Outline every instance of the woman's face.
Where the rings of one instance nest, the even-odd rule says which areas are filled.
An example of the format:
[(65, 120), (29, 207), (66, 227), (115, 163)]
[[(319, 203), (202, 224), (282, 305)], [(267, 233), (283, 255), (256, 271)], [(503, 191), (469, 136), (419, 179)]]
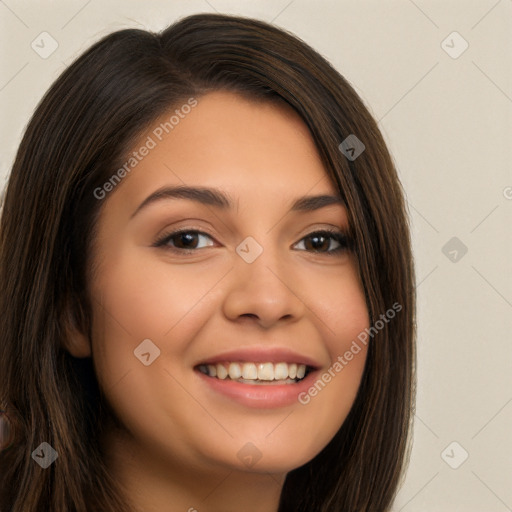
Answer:
[[(344, 234), (348, 228), (347, 212), (341, 202), (312, 197), (338, 196), (325, 171), (307, 127), (290, 107), (252, 102), (227, 92), (214, 92), (198, 99), (197, 105), (179, 110), (179, 121), (162, 127), (172, 114), (167, 114), (146, 132), (135, 147), (137, 162), (118, 186), (104, 197), (93, 260), (99, 266), (90, 284), (93, 308), (92, 354), (99, 382), (114, 412), (130, 434), (124, 436), (125, 450), (154, 458), (169, 466), (210, 470), (225, 469), (259, 472), (285, 473), (311, 460), (332, 438), (348, 415), (356, 394), (367, 356), (364, 346), (348, 361), (344, 356), (360, 332), (370, 324), (354, 254), (344, 248)], [(327, 376), (312, 394), (308, 392), (327, 371)], [(166, 188), (170, 189), (152, 200), (146, 199)], [(310, 372), (296, 383), (305, 368)], [(343, 359), (342, 371), (334, 364)], [(174, 187), (187, 187), (179, 194)], [(332, 230), (334, 235), (317, 232)]]

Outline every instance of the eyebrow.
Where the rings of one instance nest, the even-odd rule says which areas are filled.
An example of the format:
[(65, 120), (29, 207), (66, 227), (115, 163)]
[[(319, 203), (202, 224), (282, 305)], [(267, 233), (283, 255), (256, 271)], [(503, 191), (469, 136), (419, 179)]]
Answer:
[[(233, 208), (234, 203), (230, 197), (221, 191), (207, 187), (179, 186), (171, 187), (167, 186), (159, 189), (148, 196), (136, 209), (132, 214), (131, 219), (143, 209), (153, 203), (164, 200), (177, 199), (186, 199), (225, 210)], [(335, 204), (344, 206), (345, 203), (341, 196), (323, 194), (314, 196), (304, 196), (295, 200), (289, 211), (305, 212), (309, 212), (323, 208)]]

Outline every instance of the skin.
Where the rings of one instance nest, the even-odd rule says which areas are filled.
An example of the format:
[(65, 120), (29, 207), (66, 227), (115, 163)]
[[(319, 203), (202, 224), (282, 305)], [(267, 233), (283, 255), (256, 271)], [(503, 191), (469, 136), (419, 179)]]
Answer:
[[(198, 105), (165, 137), (103, 201), (93, 261), (98, 266), (89, 284), (93, 307), (92, 341), (78, 331), (70, 332), (70, 352), (79, 357), (92, 356), (99, 382), (124, 429), (109, 427), (104, 443), (111, 472), (137, 507), (145, 511), (276, 511), (286, 473), (308, 462), (330, 441), (345, 420), (356, 395), (366, 360), (365, 346), (310, 403), (267, 409), (247, 407), (211, 390), (193, 368), (201, 360), (241, 346), (262, 347), (283, 346), (316, 359), (324, 373), (370, 323), (355, 258), (350, 250), (329, 256), (326, 250), (337, 246), (335, 240), (322, 244), (322, 252), (315, 252), (307, 235), (326, 228), (348, 231), (347, 211), (339, 203), (306, 213), (288, 211), (298, 197), (324, 194), (337, 195), (337, 191), (328, 178), (310, 133), (300, 117), (289, 106), (253, 102), (223, 90), (198, 98)], [(130, 218), (145, 198), (162, 186), (183, 184), (216, 188), (232, 197), (234, 208), (225, 210), (186, 199), (167, 199), (152, 203)], [(176, 237), (165, 247), (152, 246), (161, 236), (179, 228), (190, 228), (204, 232), (192, 254), (172, 252)], [(133, 354), (143, 339), (150, 339), (162, 351), (150, 366), (144, 366)], [(250, 265), (234, 249), (249, 235), (263, 247), (263, 253)], [(249, 468), (236, 454), (250, 441), (262, 455), (258, 462)], [(139, 148), (161, 120), (140, 137)]]

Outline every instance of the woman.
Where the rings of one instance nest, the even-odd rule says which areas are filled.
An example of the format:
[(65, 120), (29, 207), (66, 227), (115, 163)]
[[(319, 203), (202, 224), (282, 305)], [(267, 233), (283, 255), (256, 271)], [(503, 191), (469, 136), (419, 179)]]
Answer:
[(393, 501), (404, 465), (414, 394), (414, 316), (413, 266), (403, 196), (393, 163), (374, 120), (349, 84), (322, 57), (296, 37), (261, 21), (222, 15), (199, 14), (185, 18), (158, 34), (133, 29), (113, 33), (94, 45), (62, 74), (44, 97), (27, 128), (12, 169), (0, 225), (1, 382), (3, 449), (0, 453), (0, 509), (15, 511), (242, 510), (251, 511), (386, 511)]

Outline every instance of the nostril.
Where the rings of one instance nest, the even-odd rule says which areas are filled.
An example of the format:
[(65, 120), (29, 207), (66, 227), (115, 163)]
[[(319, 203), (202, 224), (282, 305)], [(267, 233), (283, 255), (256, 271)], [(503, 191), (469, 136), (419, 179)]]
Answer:
[(259, 317), (255, 314), (248, 313), (240, 315), (242, 317), (257, 318)]

